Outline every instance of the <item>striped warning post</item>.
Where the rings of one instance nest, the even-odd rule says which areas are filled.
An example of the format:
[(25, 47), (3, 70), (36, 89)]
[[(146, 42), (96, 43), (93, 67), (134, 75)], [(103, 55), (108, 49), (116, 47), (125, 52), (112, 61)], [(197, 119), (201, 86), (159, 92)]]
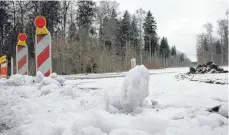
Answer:
[(16, 49), (16, 60), (17, 74), (28, 75), (28, 50), (27, 46), (18, 46), (17, 44)]
[(47, 35), (36, 35), (35, 38), (35, 42), (36, 40), (35, 44), (36, 60), (36, 71), (40, 71), (43, 75), (47, 77), (48, 76), (52, 73), (52, 69), (51, 52), (51, 36), (49, 32)]
[(1, 77), (2, 77), (6, 78), (8, 74), (8, 62), (7, 61), (1, 64)]

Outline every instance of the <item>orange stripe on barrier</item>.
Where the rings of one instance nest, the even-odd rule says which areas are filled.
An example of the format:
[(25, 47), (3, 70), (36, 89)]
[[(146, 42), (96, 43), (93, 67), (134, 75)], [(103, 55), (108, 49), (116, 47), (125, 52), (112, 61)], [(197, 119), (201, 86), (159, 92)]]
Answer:
[(25, 56), (27, 55), (23, 56), (21, 60), (19, 60), (18, 65), (18, 70), (19, 70), (24, 66), (22, 65), (26, 64), (27, 60), (27, 56)]

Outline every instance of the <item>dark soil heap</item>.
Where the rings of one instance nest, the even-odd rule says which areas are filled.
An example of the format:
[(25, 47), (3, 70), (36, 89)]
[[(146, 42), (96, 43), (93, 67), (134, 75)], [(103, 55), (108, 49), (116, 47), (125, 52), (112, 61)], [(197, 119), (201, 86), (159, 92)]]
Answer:
[(228, 73), (228, 71), (223, 69), (224, 68), (221, 68), (217, 65), (215, 64), (211, 61), (207, 62), (206, 64), (198, 65), (195, 69), (194, 67), (190, 67), (190, 71), (187, 73), (192, 74), (198, 74), (213, 73)]

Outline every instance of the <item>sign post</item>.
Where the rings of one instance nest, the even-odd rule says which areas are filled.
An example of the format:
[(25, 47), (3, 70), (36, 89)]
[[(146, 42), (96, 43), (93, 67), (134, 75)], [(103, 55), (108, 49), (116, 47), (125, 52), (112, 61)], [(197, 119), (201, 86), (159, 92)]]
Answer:
[(6, 78), (8, 74), (8, 62), (6, 58), (6, 55), (5, 55), (0, 58), (1, 70), (1, 77), (2, 77)]
[(19, 33), (18, 38), (18, 42), (16, 48), (16, 66), (17, 74), (28, 75), (28, 48), (26, 44), (26, 41), (27, 37), (25, 33)]
[(36, 71), (40, 71), (44, 76), (48, 77), (52, 72), (52, 67), (51, 50), (51, 36), (46, 27), (46, 19), (42, 16), (37, 16), (34, 22), (36, 26), (35, 46), (36, 62)]
[(13, 75), (13, 70), (14, 72), (13, 68), (14, 64), (13, 63), (13, 57), (11, 57), (11, 75)]

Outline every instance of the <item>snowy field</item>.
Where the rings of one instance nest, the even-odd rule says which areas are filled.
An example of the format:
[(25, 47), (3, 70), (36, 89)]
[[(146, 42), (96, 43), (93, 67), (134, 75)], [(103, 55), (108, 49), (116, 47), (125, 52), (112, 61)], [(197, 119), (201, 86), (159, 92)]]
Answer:
[[(122, 93), (124, 78), (127, 73), (87, 74), (89, 75), (74, 75), (64, 76), (67, 80), (63, 83), (62, 78), (54, 80), (50, 78), (35, 77), (35, 83), (33, 83), (33, 78), (29, 76), (21, 76), (17, 75), (8, 79), (0, 79), (0, 135), (228, 135), (228, 84), (223, 85), (206, 83), (199, 81), (191, 81), (188, 79), (180, 79), (175, 76), (188, 72), (189, 68), (169, 68), (171, 69), (153, 70), (149, 70), (149, 95), (145, 99), (142, 104), (129, 113), (122, 111), (123, 101)], [(199, 80), (208, 79), (219, 79), (228, 81), (228, 74), (216, 74), (214, 75), (195, 75)], [(222, 106), (217, 113), (208, 111), (208, 109), (220, 105)], [(134, 85), (130, 88), (138, 90), (138, 85)], [(130, 93), (135, 95), (139, 93)], [(140, 98), (137, 95), (136, 99)]]

